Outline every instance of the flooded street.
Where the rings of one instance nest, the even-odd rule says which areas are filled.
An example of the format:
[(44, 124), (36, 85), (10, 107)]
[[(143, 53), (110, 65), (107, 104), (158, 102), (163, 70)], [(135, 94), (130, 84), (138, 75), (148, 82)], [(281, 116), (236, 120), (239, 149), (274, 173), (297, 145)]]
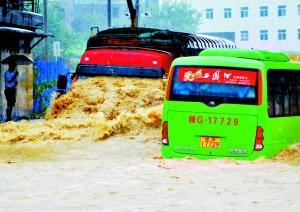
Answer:
[(160, 127), (164, 85), (162, 81), (146, 79), (141, 80), (113, 78), (109, 80), (101, 77), (75, 83), (70, 92), (54, 101), (44, 120), (13, 122), (0, 124), (0, 211), (166, 211), (232, 211), (236, 210), (257, 211), (300, 211), (300, 168), (299, 145), (284, 151), (277, 157), (272, 160), (258, 160), (253, 162), (222, 160), (210, 160), (180, 159), (165, 160), (161, 158), (160, 147), (161, 131)]
[[(27, 161), (19, 162), (0, 163), (1, 176), (0, 187), (0, 199), (1, 211), (139, 211), (231, 211), (235, 210), (258, 211), (299, 211), (300, 207), (299, 197), (300, 181), (300, 166), (294, 166), (283, 163), (268, 161), (259, 161), (254, 163), (237, 161), (221, 160), (214, 160), (204, 161), (187, 159), (177, 160), (160, 160), (160, 149), (158, 136), (151, 138), (147, 136), (118, 136), (107, 139), (103, 142), (94, 142), (88, 141), (61, 143), (52, 143), (37, 145), (39, 152), (39, 161), (30, 160), (27, 154)], [(43, 147), (47, 150), (43, 156), (42, 152)], [(27, 150), (33, 148), (28, 146)]]
[[(282, 1), (255, 1), (137, 0), (101, 1), (97, 0), (0, 0), (0, 212), (99, 212), (291, 212), (300, 212), (300, 0)], [(163, 159), (184, 156), (188, 156), (180, 159)]]

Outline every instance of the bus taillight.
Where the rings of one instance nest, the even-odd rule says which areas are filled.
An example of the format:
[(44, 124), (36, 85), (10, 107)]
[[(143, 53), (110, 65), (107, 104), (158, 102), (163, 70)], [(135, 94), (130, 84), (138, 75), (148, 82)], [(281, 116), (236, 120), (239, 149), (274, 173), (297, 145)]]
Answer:
[(163, 145), (167, 145), (169, 144), (168, 137), (168, 123), (166, 122), (164, 122), (162, 126), (162, 143)]
[(264, 146), (263, 145), (264, 136), (263, 135), (264, 131), (262, 127), (259, 126), (257, 127), (256, 136), (254, 150), (256, 151), (260, 151), (262, 150)]

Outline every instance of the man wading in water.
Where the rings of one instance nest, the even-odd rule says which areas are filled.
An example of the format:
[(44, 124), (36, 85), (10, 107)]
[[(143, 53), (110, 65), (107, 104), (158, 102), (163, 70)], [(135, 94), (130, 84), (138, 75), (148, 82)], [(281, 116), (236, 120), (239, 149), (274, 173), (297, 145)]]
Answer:
[(16, 69), (17, 66), (15, 62), (10, 62), (8, 65), (9, 67), (4, 76), (5, 80), (5, 91), (4, 91), (7, 102), (6, 117), (6, 121), (11, 121), (12, 119), (12, 111), (16, 101), (16, 88), (18, 84), (18, 82), (17, 78), (19, 74), (17, 70)]

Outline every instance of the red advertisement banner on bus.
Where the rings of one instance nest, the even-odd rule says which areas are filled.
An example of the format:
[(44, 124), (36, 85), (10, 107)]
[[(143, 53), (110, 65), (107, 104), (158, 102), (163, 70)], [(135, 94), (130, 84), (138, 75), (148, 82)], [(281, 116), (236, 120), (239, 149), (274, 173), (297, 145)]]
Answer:
[(228, 84), (245, 85), (250, 86), (254, 86), (256, 85), (257, 73), (256, 71), (249, 71), (233, 69), (215, 68), (209, 68), (189, 67), (182, 67), (177, 71), (179, 71), (178, 80), (182, 82), (194, 82), (211, 83)]

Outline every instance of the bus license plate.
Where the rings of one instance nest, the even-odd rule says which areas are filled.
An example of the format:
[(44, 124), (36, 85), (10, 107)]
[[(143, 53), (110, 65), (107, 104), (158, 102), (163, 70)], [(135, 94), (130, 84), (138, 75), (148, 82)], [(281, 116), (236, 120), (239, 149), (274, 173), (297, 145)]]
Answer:
[(203, 148), (220, 148), (221, 144), (221, 139), (217, 137), (201, 137), (200, 140), (200, 146)]

